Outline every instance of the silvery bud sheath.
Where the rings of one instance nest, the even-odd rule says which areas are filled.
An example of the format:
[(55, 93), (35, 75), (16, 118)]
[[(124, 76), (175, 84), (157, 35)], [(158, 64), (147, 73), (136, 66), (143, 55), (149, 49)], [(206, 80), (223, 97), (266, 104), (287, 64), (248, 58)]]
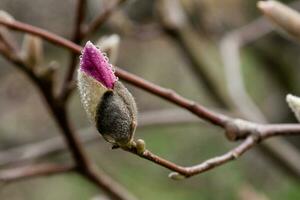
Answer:
[(118, 79), (115, 75), (111, 64), (109, 64), (108, 59), (103, 53), (90, 42), (87, 42), (82, 52), (80, 63), (80, 67), (78, 71), (78, 87), (80, 92), (81, 100), (89, 118), (103, 137), (106, 140), (114, 145), (123, 147), (131, 145), (137, 124), (137, 110), (134, 98), (122, 83)]

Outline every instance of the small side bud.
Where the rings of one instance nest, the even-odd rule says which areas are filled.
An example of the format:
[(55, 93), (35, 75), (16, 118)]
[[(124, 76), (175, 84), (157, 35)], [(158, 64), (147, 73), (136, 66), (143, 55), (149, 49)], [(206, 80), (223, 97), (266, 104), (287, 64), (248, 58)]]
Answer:
[(43, 45), (42, 40), (38, 37), (29, 34), (25, 34), (25, 38), (24, 36), (21, 52), (21, 57), (26, 64), (33, 69), (41, 65), (43, 61)]
[(119, 35), (115, 34), (108, 36), (104, 36), (99, 39), (96, 44), (98, 46), (99, 46), (101, 51), (105, 52), (110, 61), (111, 64), (115, 64), (118, 56), (119, 47), (120, 43), (120, 39)]
[(298, 12), (278, 1), (270, 0), (266, 1), (260, 1), (257, 3), (257, 7), (263, 12), (263, 14), (286, 33), (293, 38), (299, 41), (300, 41), (300, 15)]
[(168, 177), (174, 180), (181, 180), (186, 179), (186, 177), (176, 172), (173, 172), (169, 173)]
[(144, 140), (140, 139), (139, 138), (136, 142), (136, 147), (138, 155), (139, 154), (143, 154), (146, 149), (146, 144)]
[(300, 122), (300, 98), (296, 96), (289, 94), (286, 96), (286, 100), (289, 106), (294, 113), (298, 121)]

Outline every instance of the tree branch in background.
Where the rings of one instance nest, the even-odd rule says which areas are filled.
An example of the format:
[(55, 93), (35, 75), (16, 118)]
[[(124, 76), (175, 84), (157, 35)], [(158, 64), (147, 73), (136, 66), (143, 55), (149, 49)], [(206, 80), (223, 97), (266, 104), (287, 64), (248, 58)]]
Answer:
[(160, 24), (165, 32), (179, 48), (181, 55), (185, 58), (188, 63), (188, 65), (195, 74), (198, 81), (203, 84), (212, 98), (219, 106), (224, 107), (228, 107), (228, 98), (220, 86), (221, 85), (219, 79), (213, 71), (214, 66), (208, 60), (205, 54), (207, 51), (208, 45), (204, 38), (193, 30), (184, 12), (179, 0), (160, 0), (158, 2), (157, 9), (160, 16)]
[(5, 170), (0, 170), (0, 181), (4, 182), (8, 182), (21, 180), (36, 177), (52, 175), (59, 174), (72, 171), (76, 168), (72, 165), (67, 165), (48, 163), (44, 163), (42, 164), (33, 164), (25, 166), (13, 168)]

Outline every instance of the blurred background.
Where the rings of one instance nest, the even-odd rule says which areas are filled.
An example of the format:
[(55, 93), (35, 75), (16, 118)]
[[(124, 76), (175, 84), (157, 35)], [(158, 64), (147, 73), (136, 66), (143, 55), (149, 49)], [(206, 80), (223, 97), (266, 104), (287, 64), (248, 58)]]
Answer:
[[(285, 102), (286, 93), (300, 95), (300, 48), (299, 44), (277, 31), (265, 20), (260, 18), (260, 14), (256, 7), (257, 1), (229, 0), (183, 0), (179, 1), (128, 0), (117, 8), (105, 23), (89, 39), (94, 42), (107, 35), (116, 34), (120, 35), (120, 45), (116, 65), (145, 79), (167, 88), (171, 88), (180, 94), (213, 109), (230, 115), (260, 122), (297, 122)], [(300, 199), (300, 139), (296, 137), (272, 139), (247, 153), (238, 160), (183, 181), (172, 181), (167, 176), (169, 171), (131, 154), (118, 150), (113, 150), (100, 136), (84, 145), (90, 156), (98, 166), (142, 200), (162, 199), (167, 200), (225, 199), (258, 200)], [(140, 125), (135, 136), (145, 140), (149, 149), (155, 153), (178, 164), (189, 166), (225, 152), (238, 145), (227, 141), (221, 130), (203, 122), (175, 106), (144, 91), (128, 85), (137, 102)], [(37, 90), (28, 78), (2, 57), (0, 58), (0, 150), (4, 152), (21, 145), (50, 140), (54, 137), (60, 138), (60, 133), (44, 105)], [(10, 183), (0, 183), (0, 200), (43, 200), (64, 199), (76, 200), (91, 199), (107, 199), (99, 189), (74, 172), (47, 177), (42, 177)], [(16, 19), (45, 29), (70, 39), (73, 29), (76, 0), (0, 0), (0, 9), (9, 13)], [(70, 59), (68, 51), (43, 41), (44, 55), (43, 66), (55, 62), (58, 67), (57, 86), (61, 84), (61, 80)], [(70, 101), (69, 110), (72, 122), (82, 137), (95, 135), (96, 131), (89, 125), (76, 90)], [(115, 1), (106, 0), (88, 0), (86, 23), (90, 21)], [(57, 150), (31, 162), (35, 162), (43, 160), (66, 161), (70, 159), (70, 154), (63, 150)], [(0, 151), (0, 170), (17, 164), (8, 162)], [(22, 43), (24, 34), (11, 32), (18, 43)], [(300, 3), (296, 1), (283, 1), (300, 9)]]

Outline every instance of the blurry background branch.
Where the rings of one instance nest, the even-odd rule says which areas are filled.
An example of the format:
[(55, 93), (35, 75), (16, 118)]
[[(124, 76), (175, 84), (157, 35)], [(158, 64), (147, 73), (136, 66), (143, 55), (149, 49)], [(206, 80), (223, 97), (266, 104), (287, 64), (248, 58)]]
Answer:
[(5, 170), (1, 170), (0, 173), (0, 181), (4, 182), (8, 182), (20, 180), (28, 178), (34, 178), (32, 177), (42, 176), (53, 175), (72, 171), (76, 168), (75, 167), (70, 165), (63, 165), (48, 163), (45, 163), (41, 164), (33, 164), (20, 167), (12, 168)]

